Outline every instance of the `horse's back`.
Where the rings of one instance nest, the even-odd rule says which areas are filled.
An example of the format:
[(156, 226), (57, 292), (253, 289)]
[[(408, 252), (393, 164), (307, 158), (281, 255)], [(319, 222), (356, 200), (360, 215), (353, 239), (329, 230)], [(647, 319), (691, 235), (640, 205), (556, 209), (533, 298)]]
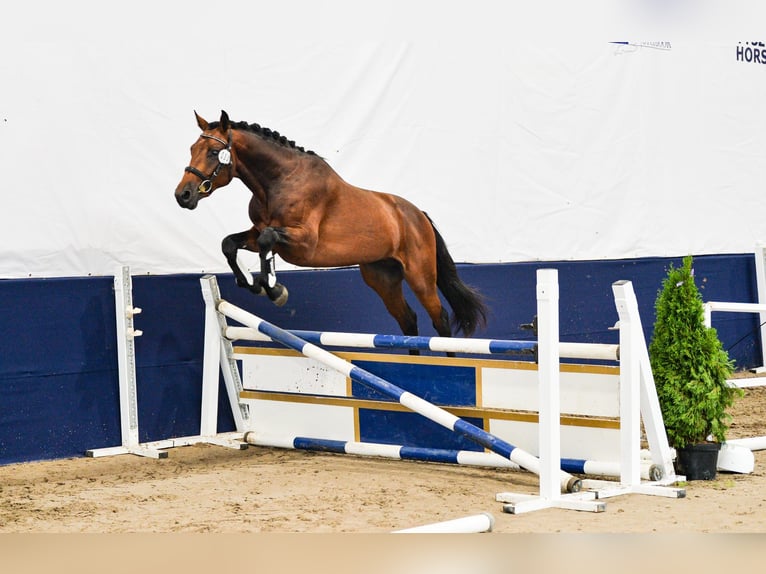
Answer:
[(337, 204), (338, 214), (345, 219), (353, 220), (352, 225), (369, 229), (374, 227), (377, 231), (376, 235), (386, 235), (400, 249), (406, 244), (422, 246), (424, 242), (431, 243), (435, 241), (432, 225), (422, 210), (405, 198), (395, 194), (365, 189), (343, 182), (345, 186), (340, 190)]

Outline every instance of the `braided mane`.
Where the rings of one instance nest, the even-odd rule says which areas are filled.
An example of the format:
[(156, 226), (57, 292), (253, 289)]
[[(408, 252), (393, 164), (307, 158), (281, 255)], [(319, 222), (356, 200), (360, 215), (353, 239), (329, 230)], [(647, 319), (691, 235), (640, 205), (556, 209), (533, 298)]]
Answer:
[[(296, 145), (295, 141), (289, 140), (278, 132), (262, 126), (256, 123), (250, 124), (241, 120), (241, 122), (231, 122), (232, 129), (237, 129), (254, 133), (265, 139), (284, 147), (296, 150), (296, 151), (310, 155), (317, 155), (314, 151), (308, 150)], [(209, 127), (212, 129), (216, 128), (220, 125), (220, 121), (214, 121), (209, 123)]]

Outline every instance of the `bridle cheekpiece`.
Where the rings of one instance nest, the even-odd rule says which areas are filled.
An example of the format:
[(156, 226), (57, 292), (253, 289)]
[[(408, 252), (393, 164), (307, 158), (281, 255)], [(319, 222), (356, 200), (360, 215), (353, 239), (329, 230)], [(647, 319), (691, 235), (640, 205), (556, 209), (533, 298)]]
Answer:
[(211, 139), (223, 144), (225, 147), (216, 151), (218, 163), (212, 173), (208, 177), (197, 169), (191, 166), (184, 167), (184, 171), (194, 174), (202, 180), (197, 189), (198, 193), (209, 194), (212, 190), (212, 183), (218, 175), (222, 167), (232, 165), (231, 152), (231, 134), (229, 134), (227, 142), (215, 136), (203, 133), (200, 137)]

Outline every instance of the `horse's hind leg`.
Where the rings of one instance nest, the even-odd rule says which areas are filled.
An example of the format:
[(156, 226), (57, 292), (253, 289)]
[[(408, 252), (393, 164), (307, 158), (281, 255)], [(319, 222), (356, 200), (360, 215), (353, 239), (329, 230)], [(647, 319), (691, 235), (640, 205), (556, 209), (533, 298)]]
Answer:
[(258, 250), (260, 255), (261, 267), (260, 273), (256, 280), (257, 284), (264, 288), (270, 300), (278, 306), (284, 305), (288, 299), (288, 290), (282, 285), (277, 283), (275, 270), (272, 265), (274, 254), (273, 250), (276, 244), (284, 241), (284, 231), (279, 228), (267, 227), (261, 231), (257, 240)]
[[(441, 337), (451, 337), (452, 333), (449, 320), (449, 315), (446, 309), (444, 308), (438, 295), (435, 278), (432, 283), (422, 276), (412, 277), (405, 278), (413, 292), (426, 310), (432, 320), (433, 327)], [(446, 356), (451, 357), (455, 356), (455, 352), (447, 352)]]
[(430, 266), (424, 262), (416, 267), (415, 262), (410, 261), (404, 277), (413, 292), (425, 309), (432, 321), (433, 326), (440, 337), (452, 337), (448, 311), (444, 307), (438, 294), (435, 265)]
[(396, 320), (403, 334), (407, 336), (417, 336), (418, 332), (417, 321), (417, 315), (407, 303), (402, 290), (403, 272), (401, 264), (393, 260), (384, 260), (367, 264), (360, 264), (359, 268), (365, 283), (375, 291), (383, 301), (388, 311)]
[(244, 249), (252, 251), (256, 251), (257, 232), (251, 229), (225, 237), (222, 242), (222, 251), (228, 263), (234, 274), (237, 285), (248, 289), (256, 294), (263, 294), (263, 290), (260, 285), (256, 282), (249, 270), (239, 263), (237, 254), (240, 249)]

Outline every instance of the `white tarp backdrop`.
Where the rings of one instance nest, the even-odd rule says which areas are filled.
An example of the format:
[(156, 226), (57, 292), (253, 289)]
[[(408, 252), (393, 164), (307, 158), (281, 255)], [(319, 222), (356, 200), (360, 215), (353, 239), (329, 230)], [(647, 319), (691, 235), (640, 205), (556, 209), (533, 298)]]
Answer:
[(405, 196), (433, 217), (457, 261), (486, 262), (612, 258), (746, 252), (766, 236), (766, 47), (766, 4), (761, 2), (614, 0), (591, 2), (442, 2), (409, 0), (374, 3), (326, 0), (189, 2), (65, 2), (27, 0), (4, 10), (0, 49), (0, 170), (3, 202), (0, 211), (0, 278), (109, 275), (125, 263), (136, 273), (206, 272), (227, 270), (218, 246), (226, 234), (247, 228), (248, 190), (237, 180), (189, 212), (178, 207), (172, 195), (198, 133), (192, 110), (213, 121), (224, 108), (235, 121), (258, 122), (321, 154), (348, 182)]

